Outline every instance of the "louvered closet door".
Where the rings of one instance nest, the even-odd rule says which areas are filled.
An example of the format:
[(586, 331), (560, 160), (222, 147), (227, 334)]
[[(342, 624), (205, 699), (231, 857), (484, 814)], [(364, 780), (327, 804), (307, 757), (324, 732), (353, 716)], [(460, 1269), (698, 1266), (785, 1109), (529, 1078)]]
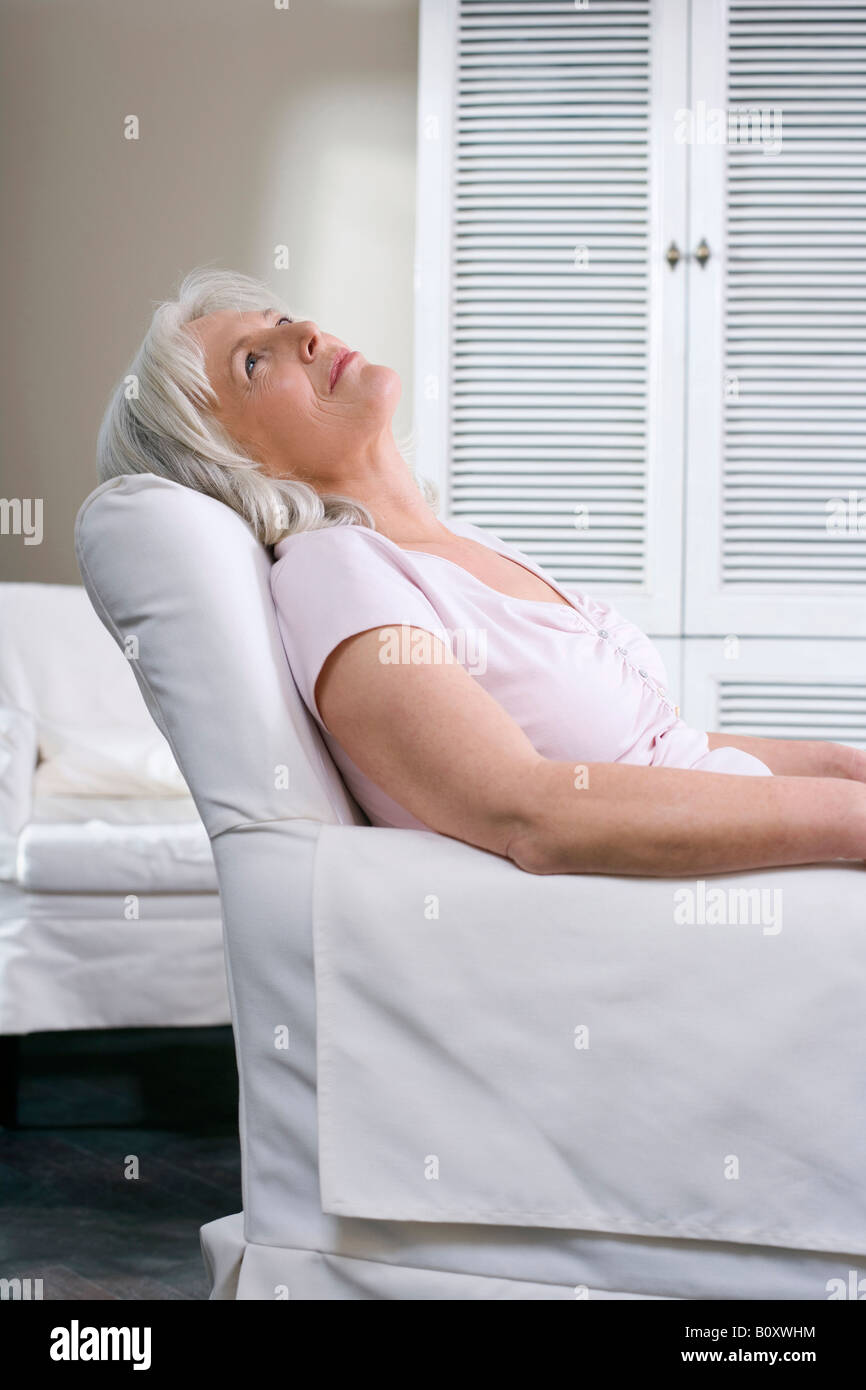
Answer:
[[(866, 3), (753, 0), (696, 0), (693, 6), (692, 109), (763, 109), (765, 125), (753, 124), (757, 143), (693, 144), (690, 153), (690, 247), (705, 237), (712, 255), (705, 268), (689, 264), (689, 392), (686, 632), (850, 637), (866, 634), (866, 14)], [(781, 150), (773, 151), (775, 111), (781, 119)]]
[(685, 150), (673, 139), (673, 111), (685, 103), (687, 0), (593, 0), (584, 10), (569, 0), (423, 0), (419, 110), (418, 245), (416, 272), (416, 467), (441, 486), (444, 516), (469, 520), (521, 548), (566, 585), (606, 596), (652, 634), (677, 634), (681, 624), (684, 276), (670, 277), (663, 250), (681, 231), (685, 214)]

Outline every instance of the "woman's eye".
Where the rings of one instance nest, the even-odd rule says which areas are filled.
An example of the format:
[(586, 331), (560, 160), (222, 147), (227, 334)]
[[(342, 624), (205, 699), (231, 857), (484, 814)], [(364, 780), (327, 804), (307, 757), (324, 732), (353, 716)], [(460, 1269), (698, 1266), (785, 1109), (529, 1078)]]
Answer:
[[(244, 369), (248, 379), (251, 379), (252, 369), (255, 363), (258, 359), (255, 353), (251, 352), (246, 355)], [(295, 321), (289, 316), (282, 316), (277, 321), (277, 326), (283, 323), (291, 324)]]

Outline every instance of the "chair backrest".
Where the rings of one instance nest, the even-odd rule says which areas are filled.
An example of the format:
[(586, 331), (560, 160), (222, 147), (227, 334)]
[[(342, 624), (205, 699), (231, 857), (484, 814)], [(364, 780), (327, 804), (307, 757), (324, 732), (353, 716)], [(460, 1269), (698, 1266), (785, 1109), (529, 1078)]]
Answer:
[(211, 837), (235, 826), (293, 819), (364, 825), (367, 819), (351, 797), (293, 681), (281, 640), (269, 584), (271, 556), (242, 519), (224, 504), (156, 475), (132, 475), (109, 480), (90, 494), (79, 510), (75, 530), (76, 553), (82, 580), (95, 610), (129, 661), (151, 715), (167, 739)]

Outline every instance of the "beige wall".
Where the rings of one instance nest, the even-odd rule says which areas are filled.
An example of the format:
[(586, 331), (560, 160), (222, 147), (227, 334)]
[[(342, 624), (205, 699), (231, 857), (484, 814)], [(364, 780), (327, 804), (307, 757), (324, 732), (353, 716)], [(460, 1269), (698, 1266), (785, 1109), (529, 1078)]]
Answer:
[[(394, 427), (401, 433), (411, 428), (411, 404), (417, 0), (291, 0), (288, 11), (273, 8), (272, 0), (1, 0), (0, 145), (4, 366), (0, 388), (0, 497), (43, 498), (44, 540), (27, 546), (21, 535), (0, 535), (0, 579), (80, 583), (71, 540), (75, 512), (95, 483), (95, 436), (108, 395), (140, 341), (155, 303), (171, 295), (184, 271), (200, 263), (236, 268), (277, 284), (294, 308), (401, 373), (404, 392)], [(138, 142), (123, 139), (123, 119), (132, 112), (140, 118)], [(273, 246), (289, 245), (290, 270), (273, 270)]]

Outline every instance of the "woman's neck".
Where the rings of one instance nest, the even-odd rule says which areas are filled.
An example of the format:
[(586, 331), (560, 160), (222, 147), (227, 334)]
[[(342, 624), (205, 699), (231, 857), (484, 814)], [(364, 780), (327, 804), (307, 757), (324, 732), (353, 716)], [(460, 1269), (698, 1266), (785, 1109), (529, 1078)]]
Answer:
[(396, 544), (439, 543), (454, 536), (438, 519), (415, 482), (405, 460), (391, 437), (381, 442), (378, 448), (349, 468), (338, 483), (327, 490), (349, 497), (365, 506), (372, 516), (379, 531)]

